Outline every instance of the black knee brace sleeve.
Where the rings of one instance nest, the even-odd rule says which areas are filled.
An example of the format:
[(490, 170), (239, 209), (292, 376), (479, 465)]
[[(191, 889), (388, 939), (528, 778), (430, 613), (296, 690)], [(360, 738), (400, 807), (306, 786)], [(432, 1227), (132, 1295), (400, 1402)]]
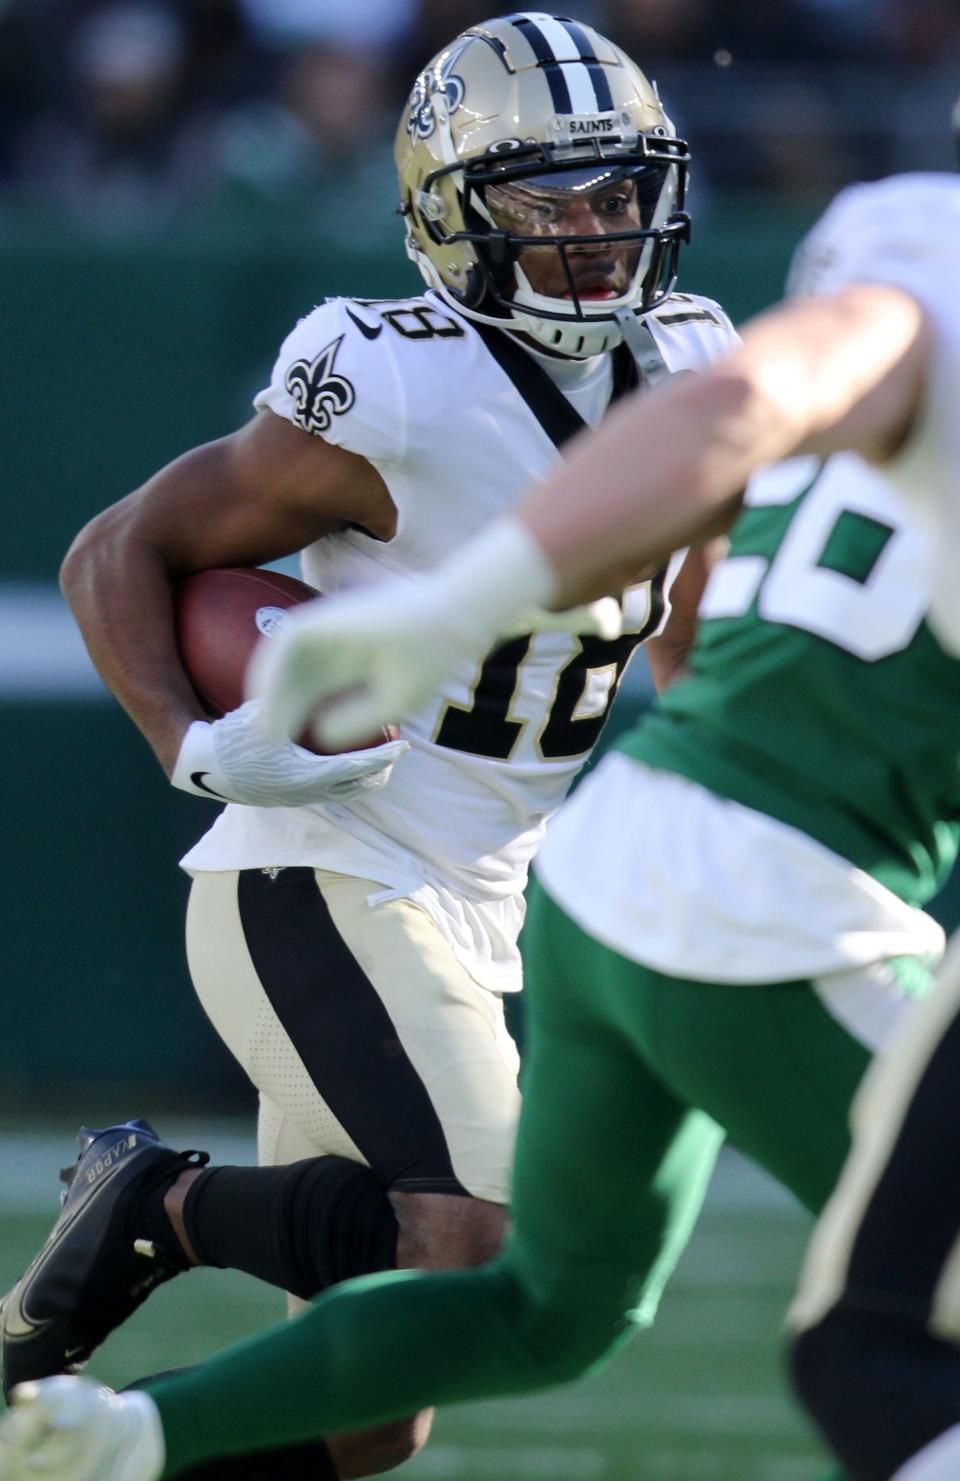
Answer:
[(396, 1257), (397, 1223), (387, 1194), (369, 1169), (347, 1159), (329, 1156), (271, 1168), (215, 1168), (200, 1175), (187, 1191), (183, 1213), (187, 1236), (203, 1264), (242, 1270), (308, 1300), (329, 1286), (350, 1277), (394, 1267)]
[(884, 1481), (945, 1430), (960, 1422), (960, 1349), (929, 1335), (921, 1321), (865, 1309), (837, 1306), (816, 1326), (800, 1334), (792, 1344), (790, 1354), (791, 1377), (797, 1392), (854, 1481)]

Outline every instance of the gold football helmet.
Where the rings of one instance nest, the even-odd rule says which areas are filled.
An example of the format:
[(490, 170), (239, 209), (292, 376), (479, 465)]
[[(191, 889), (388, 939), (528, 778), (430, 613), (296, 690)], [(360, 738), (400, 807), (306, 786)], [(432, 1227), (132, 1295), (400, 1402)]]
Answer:
[(578, 358), (609, 349), (623, 338), (617, 319), (650, 311), (673, 290), (679, 246), (689, 238), (689, 218), (683, 209), (689, 156), (646, 77), (626, 54), (587, 25), (544, 13), (524, 12), (474, 25), (443, 50), (418, 77), (398, 127), (395, 149), (409, 252), (428, 284), (458, 310), (476, 320), (522, 331), (554, 352)]

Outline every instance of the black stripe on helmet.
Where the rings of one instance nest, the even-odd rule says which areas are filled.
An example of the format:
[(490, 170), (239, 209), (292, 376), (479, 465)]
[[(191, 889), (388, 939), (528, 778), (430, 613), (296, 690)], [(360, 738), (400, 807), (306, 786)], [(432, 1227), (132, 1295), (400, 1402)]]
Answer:
[(596, 53), (584, 28), (578, 22), (559, 16), (554, 19), (564, 28), (577, 47), (580, 59), (584, 61), (597, 61)]
[(585, 65), (590, 75), (595, 91), (599, 112), (612, 111), (614, 107), (614, 103), (611, 89), (604, 65), (596, 61), (586, 61)]
[(597, 97), (597, 113), (613, 113), (613, 94), (610, 90), (610, 82), (603, 64), (599, 60), (587, 32), (577, 21), (567, 21), (566, 16), (558, 15), (557, 21), (573, 42), (578, 50), (581, 61), (587, 69)]
[[(565, 75), (546, 36), (530, 17), (521, 13), (508, 17), (509, 21), (519, 29), (533, 51), (548, 81), (555, 110), (559, 113), (573, 113), (572, 104)], [(604, 66), (600, 62), (585, 30), (577, 23), (561, 17), (554, 17), (564, 28), (577, 48), (579, 55), (578, 62), (570, 58), (568, 64), (585, 66), (593, 87), (598, 112), (611, 111), (614, 106), (612, 94)]]
[(612, 94), (604, 65), (599, 62), (594, 48), (585, 29), (575, 21), (560, 17), (555, 18), (567, 32), (577, 47), (581, 61), (586, 65), (595, 91), (598, 111), (612, 111), (614, 106)]
[(570, 114), (574, 111), (567, 84), (561, 65), (557, 63), (542, 63), (541, 67), (549, 86), (554, 109), (559, 114)]
[(538, 25), (528, 16), (520, 14), (510, 17), (511, 22), (519, 29), (531, 47), (539, 63), (556, 63), (557, 59), (547, 38)]
[(549, 85), (553, 107), (557, 113), (568, 114), (572, 113), (572, 104), (565, 76), (546, 37), (537, 25), (527, 16), (520, 14), (508, 18), (519, 30), (533, 51)]

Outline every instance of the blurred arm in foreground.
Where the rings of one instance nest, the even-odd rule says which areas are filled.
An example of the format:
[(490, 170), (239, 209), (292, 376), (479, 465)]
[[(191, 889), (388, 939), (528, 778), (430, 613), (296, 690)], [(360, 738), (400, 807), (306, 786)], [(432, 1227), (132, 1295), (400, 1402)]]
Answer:
[(912, 295), (887, 284), (855, 284), (837, 293), (791, 301), (755, 319), (746, 327), (743, 344), (703, 374), (676, 379), (621, 403), (598, 434), (585, 434), (555, 473), (413, 589), (388, 586), (302, 609), (280, 642), (262, 646), (251, 667), (250, 692), (263, 698), (273, 734), (295, 733), (317, 703), (326, 702), (316, 725), (325, 742), (341, 744), (416, 706), (465, 652), (481, 652), (497, 635), (552, 622), (595, 631), (611, 618), (607, 603), (562, 612), (614, 586), (627, 566), (638, 570), (686, 545), (699, 545), (730, 526), (739, 509), (745, 484), (753, 472), (793, 453), (827, 454), (847, 448), (880, 463), (900, 446), (920, 404), (930, 340), (923, 307)]

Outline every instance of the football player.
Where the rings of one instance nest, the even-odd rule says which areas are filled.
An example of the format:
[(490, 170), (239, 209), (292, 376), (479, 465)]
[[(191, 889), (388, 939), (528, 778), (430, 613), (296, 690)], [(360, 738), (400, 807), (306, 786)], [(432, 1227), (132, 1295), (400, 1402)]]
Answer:
[[(648, 1320), (691, 1226), (724, 1130), (813, 1209), (824, 1205), (844, 1158), (847, 1107), (869, 1055), (924, 984), (943, 937), (920, 907), (956, 856), (960, 809), (956, 716), (960, 695), (960, 629), (952, 564), (926, 531), (931, 509), (956, 505), (956, 392), (960, 374), (960, 182), (946, 176), (909, 176), (843, 193), (799, 256), (799, 299), (748, 326), (744, 345), (715, 370), (666, 385), (624, 407), (534, 494), (450, 559), (404, 603), (400, 588), (344, 596), (302, 616), (257, 675), (274, 721), (300, 723), (303, 700), (334, 696), (346, 677), (367, 687), (362, 705), (338, 706), (340, 735), (421, 697), (481, 634), (507, 626), (524, 603), (569, 604), (605, 584), (625, 560), (644, 561), (738, 519), (706, 593), (690, 671), (564, 806), (541, 851), (529, 959), (533, 1041), (517, 1146), (512, 1237), (496, 1263), (475, 1271), (377, 1275), (326, 1293), (305, 1317), (129, 1398), (67, 1376), (28, 1387), (5, 1430), (15, 1479), (43, 1461), (47, 1478), (159, 1481), (212, 1457), (411, 1412), (421, 1405), (527, 1391), (589, 1371)], [(951, 1312), (951, 1245), (931, 1241), (906, 1292), (914, 1313), (933, 1288)], [(949, 1476), (928, 1453), (899, 1465), (898, 1481)], [(465, 591), (474, 614), (473, 636), (457, 623)], [(385, 693), (384, 655), (402, 674)], [(891, 1474), (861, 1461), (865, 1481)], [(745, 500), (737, 491), (765, 463)], [(957, 1405), (953, 1382), (937, 1398)]]
[[(728, 319), (713, 302), (673, 292), (678, 253), (690, 227), (684, 207), (688, 154), (645, 76), (620, 50), (588, 27), (539, 13), (521, 13), (467, 30), (422, 72), (399, 124), (396, 149), (408, 250), (429, 286), (407, 300), (332, 299), (310, 313), (289, 334), (250, 422), (232, 435), (188, 453), (82, 530), (65, 562), (62, 582), (99, 671), (151, 743), (174, 785), (228, 805), (183, 863), (193, 879), (186, 932), (191, 973), (205, 1010), (260, 1092), (259, 1169), (206, 1169), (165, 1147), (142, 1122), (86, 1133), (61, 1222), (3, 1308), (5, 1385), (55, 1372), (83, 1358), (155, 1285), (193, 1263), (243, 1268), (305, 1299), (346, 1276), (393, 1267), (456, 1267), (485, 1261), (500, 1245), (518, 1103), (516, 1049), (504, 1025), (503, 995), (521, 986), (517, 946), (527, 869), (545, 827), (599, 734), (630, 653), (645, 639), (655, 679), (665, 684), (688, 648), (704, 564), (702, 552), (623, 567), (615, 579), (618, 633), (572, 632), (543, 614), (469, 655), (403, 722), (401, 740), (332, 759), (264, 740), (248, 706), (210, 723), (177, 660), (170, 585), (186, 571), (263, 562), (302, 548), (305, 579), (329, 594), (400, 579), (406, 592), (558, 463), (569, 440), (633, 387), (703, 366), (736, 341)], [(312, 1478), (365, 1474), (406, 1458), (424, 1439), (424, 1419), (366, 1437), (333, 1440), (308, 1456)]]
[[(15, 1479), (33, 1462), (52, 1478), (159, 1481), (209, 1457), (402, 1414), (424, 1404), (527, 1391), (590, 1371), (654, 1312), (662, 1286), (691, 1225), (725, 1131), (814, 1210), (824, 1204), (843, 1159), (848, 1105), (868, 1056), (925, 981), (943, 935), (921, 908), (957, 854), (960, 787), (955, 719), (960, 695), (960, 635), (952, 557), (930, 533), (931, 510), (956, 510), (956, 397), (960, 371), (960, 181), (918, 175), (855, 188), (838, 197), (798, 259), (798, 298), (748, 326), (744, 345), (715, 368), (633, 399), (518, 507), (444, 563), (405, 603), (399, 586), (319, 604), (254, 671), (274, 728), (300, 722), (305, 699), (329, 698), (328, 732), (359, 733), (399, 702), (415, 707), (479, 636), (503, 630), (527, 602), (564, 606), (603, 586), (626, 559), (644, 562), (732, 523), (730, 551), (707, 585), (690, 671), (596, 769), (553, 823), (537, 863), (542, 882), (530, 939), (533, 1045), (517, 1147), (510, 1241), (486, 1269), (421, 1275), (382, 1273), (326, 1293), (304, 1317), (132, 1397), (62, 1376), (28, 1388), (4, 1429)], [(943, 1312), (954, 1318), (955, 1260), (934, 1207), (915, 1215), (923, 1275), (896, 1289), (887, 1317), (921, 1311), (936, 1266)], [(896, 1481), (941, 1481), (935, 1450), (901, 1466)], [(334, 699), (345, 677), (366, 687), (362, 704)], [(475, 617), (471, 636), (457, 622), (465, 591)], [(939, 1399), (956, 1426), (954, 1381)], [(886, 1479), (890, 1471), (861, 1463), (857, 1477)]]
[[(789, 1322), (796, 1334), (790, 1351), (796, 1390), (854, 1481), (952, 1481), (960, 1472), (960, 1296), (956, 1277), (960, 1230), (956, 1092), (960, 1067), (960, 943), (955, 937), (939, 977), (939, 989), (867, 1077), (854, 1105), (855, 1143), (840, 1182), (814, 1234)], [(957, 495), (954, 409), (960, 381), (960, 323), (955, 276), (936, 286), (931, 272), (926, 295), (937, 357), (930, 374), (930, 426), (914, 486), (934, 544), (932, 617), (945, 648), (960, 655), (960, 591), (956, 579), (960, 505)], [(954, 109), (954, 133), (960, 145), (960, 100)]]
[[(521, 588), (528, 600), (569, 602), (583, 596), (624, 553), (650, 559), (660, 542), (696, 539), (742, 505), (736, 489), (757, 466), (793, 454), (755, 479), (703, 599), (690, 673), (563, 811), (537, 864), (544, 886), (529, 939), (528, 965), (538, 1038), (518, 1147), (514, 1271), (543, 1270), (544, 1254), (572, 1275), (571, 1249), (587, 1250), (591, 1220), (581, 1215), (579, 1235), (548, 1233), (565, 1190), (574, 1187), (573, 1210), (590, 1206), (571, 1166), (560, 1185), (548, 1134), (624, 1192), (632, 1170), (596, 1153), (613, 1117), (653, 1132), (649, 1069), (617, 1060), (631, 1050), (653, 1070), (668, 1113), (698, 1107), (735, 1133), (738, 1143), (802, 1195), (813, 1208), (823, 1197), (855, 1074), (805, 1012), (814, 1000), (838, 1019), (850, 1041), (884, 1042), (898, 1011), (892, 980), (918, 987), (937, 951), (936, 930), (914, 907), (930, 897), (956, 858), (960, 809), (956, 715), (960, 703), (956, 398), (960, 389), (960, 185), (955, 177), (915, 176), (844, 192), (799, 252), (792, 279), (797, 300), (746, 329), (744, 348), (722, 367), (624, 412), (522, 510), (437, 575), (426, 605), (471, 585), (475, 611), (489, 589), (488, 620), (502, 622)], [(852, 1481), (953, 1481), (960, 1472), (960, 1291), (956, 1092), (960, 1038), (960, 955), (955, 947), (940, 988), (873, 1067), (855, 1101), (856, 1145), (814, 1236), (792, 1317), (794, 1384)], [(284, 668), (317, 697), (337, 624), (348, 616), (358, 649), (332, 659), (369, 693), (330, 722), (348, 728), (380, 705), (380, 662), (412, 637), (368, 610), (304, 616), (303, 632), (261, 668), (282, 717), (298, 710)], [(559, 1107), (549, 1079), (584, 1044), (579, 1082), (591, 1091), (585, 1104)], [(599, 492), (586, 510), (578, 480), (589, 466)], [(640, 1195), (618, 1204), (618, 1218), (642, 1216)], [(592, 1142), (570, 1140), (594, 1107)], [(482, 577), (495, 552), (503, 587)], [(608, 1262), (628, 1280), (629, 1259)]]

